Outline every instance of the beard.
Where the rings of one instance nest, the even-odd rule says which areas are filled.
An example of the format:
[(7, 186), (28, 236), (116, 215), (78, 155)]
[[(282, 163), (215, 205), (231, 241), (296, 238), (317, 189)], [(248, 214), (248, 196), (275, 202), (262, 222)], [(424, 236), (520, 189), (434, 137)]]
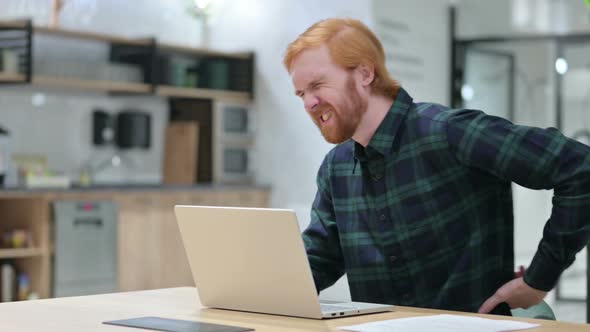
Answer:
[(320, 130), (322, 135), (326, 141), (332, 144), (339, 144), (351, 138), (356, 131), (362, 116), (366, 111), (367, 105), (367, 101), (362, 98), (356, 89), (355, 83), (351, 76), (348, 76), (345, 91), (343, 95), (345, 99), (337, 109), (332, 104), (326, 103), (319, 106), (318, 113), (321, 114), (329, 109), (332, 113), (331, 118), (327, 121), (331, 121), (331, 125), (323, 125), (320, 119), (312, 117), (316, 125)]

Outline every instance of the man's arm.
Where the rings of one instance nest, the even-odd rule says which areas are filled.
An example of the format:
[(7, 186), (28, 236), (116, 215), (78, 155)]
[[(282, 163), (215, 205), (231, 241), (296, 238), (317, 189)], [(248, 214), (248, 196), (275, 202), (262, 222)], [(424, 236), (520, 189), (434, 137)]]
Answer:
[(317, 184), (318, 188), (311, 212), (311, 223), (303, 233), (303, 238), (318, 294), (322, 290), (334, 284), (344, 273), (344, 267), (333, 207), (329, 184), (328, 163), (328, 156), (324, 159), (317, 176)]
[(450, 117), (447, 126), (448, 141), (456, 153), (458, 160), (466, 165), (491, 173), (501, 179), (514, 182), (531, 189), (554, 189), (553, 206), (551, 215), (544, 228), (543, 235), (535, 255), (524, 276), (523, 285), (545, 292), (553, 288), (562, 272), (573, 263), (575, 256), (590, 240), (590, 147), (568, 138), (555, 129), (545, 129), (515, 125), (504, 119), (487, 115), (479, 111), (461, 110)]

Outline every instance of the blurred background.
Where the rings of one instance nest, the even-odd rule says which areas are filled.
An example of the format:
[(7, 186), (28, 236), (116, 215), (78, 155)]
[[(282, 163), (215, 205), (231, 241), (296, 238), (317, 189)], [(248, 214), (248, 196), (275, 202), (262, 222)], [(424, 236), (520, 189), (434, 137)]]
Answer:
[[(0, 192), (0, 300), (7, 301), (178, 286), (193, 284), (172, 211), (174, 204), (226, 205), (289, 208), (296, 210), (302, 229), (309, 223), (309, 210), (315, 194), (315, 176), (322, 159), (331, 148), (307, 116), (281, 63), (286, 45), (316, 21), (330, 17), (351, 17), (362, 20), (374, 30), (385, 46), (388, 68), (416, 100), (480, 109), (524, 125), (556, 128), (586, 144), (590, 144), (590, 1), (580, 0), (389, 0), (356, 1), (184, 0), (115, 1), (111, 0), (0, 0), (0, 177), (3, 188)], [(515, 260), (518, 267), (530, 263), (551, 210), (552, 191), (533, 191), (514, 185), (515, 213)], [(587, 254), (584, 249), (547, 298), (560, 321), (587, 322)], [(321, 298), (335, 300), (350, 298), (345, 278), (321, 294)]]

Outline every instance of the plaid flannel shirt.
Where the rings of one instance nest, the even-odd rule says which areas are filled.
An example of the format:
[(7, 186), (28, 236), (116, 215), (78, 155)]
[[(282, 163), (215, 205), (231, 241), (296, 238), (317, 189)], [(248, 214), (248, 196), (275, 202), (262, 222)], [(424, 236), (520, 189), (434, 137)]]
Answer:
[[(511, 182), (533, 189), (554, 189), (553, 208), (534, 258), (524, 276), (525, 282), (535, 288), (548, 291), (555, 285), (561, 272), (573, 262), (576, 253), (588, 243), (590, 234), (590, 147), (568, 138), (553, 128), (545, 129), (515, 125), (505, 119), (487, 115), (481, 111), (461, 109), (457, 110), (430, 103), (415, 103), (405, 90), (400, 89), (395, 101), (366, 148), (351, 140), (335, 146), (325, 157), (317, 176), (318, 191), (312, 207), (310, 225), (302, 234), (318, 292), (329, 286), (346, 272), (352, 300), (473, 312), (503, 284), (514, 278), (513, 212)], [(508, 306), (497, 307), (493, 313), (510, 314)]]

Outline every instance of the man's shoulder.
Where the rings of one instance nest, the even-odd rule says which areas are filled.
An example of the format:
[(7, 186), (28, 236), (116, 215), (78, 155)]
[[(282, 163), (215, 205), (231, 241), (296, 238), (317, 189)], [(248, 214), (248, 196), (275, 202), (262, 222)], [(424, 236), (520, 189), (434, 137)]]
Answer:
[(412, 116), (424, 120), (428, 120), (440, 122), (445, 122), (457, 112), (458, 110), (437, 103), (427, 102), (420, 102), (414, 104)]
[(327, 153), (326, 158), (327, 162), (331, 164), (341, 163), (345, 163), (353, 161), (354, 142), (352, 139), (348, 139), (348, 140), (342, 143), (336, 145)]
[(459, 114), (461, 113), (462, 109), (454, 109), (440, 104), (428, 102), (414, 103), (412, 110), (409, 113), (406, 121), (406, 125), (417, 133), (422, 135), (427, 134), (442, 134), (446, 129), (449, 122)]

